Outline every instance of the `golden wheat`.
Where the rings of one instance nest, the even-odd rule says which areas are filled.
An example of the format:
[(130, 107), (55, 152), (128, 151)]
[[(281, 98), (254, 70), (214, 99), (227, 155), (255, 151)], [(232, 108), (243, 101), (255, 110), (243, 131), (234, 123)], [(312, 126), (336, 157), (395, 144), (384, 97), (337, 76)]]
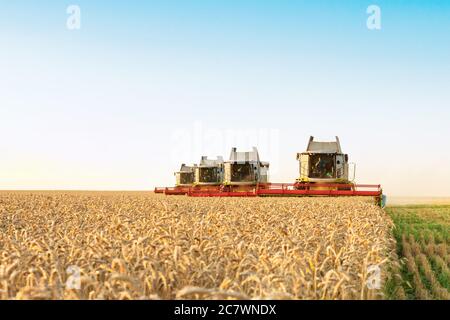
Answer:
[[(370, 290), (366, 284), (369, 279), (368, 268), (372, 265), (380, 265), (382, 280), (386, 277), (387, 267), (394, 243), (390, 230), (393, 224), (384, 211), (365, 199), (345, 198), (206, 198), (171, 197), (141, 193), (124, 193), (2, 192), (0, 196), (0, 298), (5, 299), (234, 299), (270, 298), (275, 299), (370, 299), (382, 297), (382, 289)], [(79, 268), (79, 289), (68, 285), (74, 270), (72, 266)]]

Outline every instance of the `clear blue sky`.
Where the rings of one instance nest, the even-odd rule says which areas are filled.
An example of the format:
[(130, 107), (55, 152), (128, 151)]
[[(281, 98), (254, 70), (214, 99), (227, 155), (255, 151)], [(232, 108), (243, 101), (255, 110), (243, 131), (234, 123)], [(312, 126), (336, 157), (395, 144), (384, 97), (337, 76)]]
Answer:
[[(181, 162), (197, 162), (202, 154), (213, 156), (220, 154), (227, 158), (232, 145), (242, 149), (258, 145), (262, 159), (272, 162), (272, 181), (293, 182), (299, 173), (295, 154), (304, 150), (310, 134), (328, 140), (339, 134), (344, 150), (357, 165), (357, 182), (381, 183), (389, 195), (450, 196), (450, 147), (450, 1), (195, 1), (18, 1), (2, 1), (0, 9), (0, 189), (145, 189), (174, 183), (173, 174)], [(81, 9), (81, 30), (69, 31), (66, 27), (67, 5), (78, 4)], [(373, 3), (381, 8), (381, 31), (368, 30), (366, 8)]]

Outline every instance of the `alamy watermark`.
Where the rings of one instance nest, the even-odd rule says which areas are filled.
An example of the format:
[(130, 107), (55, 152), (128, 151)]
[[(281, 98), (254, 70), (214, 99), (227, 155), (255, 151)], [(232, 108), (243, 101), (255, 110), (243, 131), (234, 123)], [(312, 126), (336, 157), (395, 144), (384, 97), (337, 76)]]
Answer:
[(381, 288), (381, 269), (379, 265), (370, 265), (367, 269), (367, 274), (366, 285), (369, 290), (377, 290)]
[[(66, 12), (68, 16), (66, 21), (66, 25), (67, 29), (71, 31), (76, 30), (81, 30), (81, 9), (79, 5), (72, 4), (67, 7)], [(379, 5), (372, 4), (367, 7), (366, 12), (369, 15), (366, 21), (366, 25), (369, 30), (381, 30), (382, 26), (381, 25), (381, 9)]]
[(366, 25), (369, 30), (381, 30), (381, 8), (377, 5), (369, 5), (366, 11), (369, 16), (366, 21)]
[(75, 265), (71, 265), (66, 269), (66, 273), (70, 275), (69, 276), (66, 281), (65, 285), (67, 289), (81, 290), (81, 272), (79, 267)]
[(81, 8), (77, 5), (69, 5), (66, 10), (66, 12), (69, 16), (67, 17), (66, 24), (67, 29), (71, 31), (76, 30), (80, 30), (81, 28)]
[(171, 138), (171, 165), (177, 167), (182, 163), (197, 163), (201, 156), (222, 156), (227, 160), (232, 147), (236, 147), (238, 151), (251, 151), (253, 147), (257, 147), (259, 152), (260, 161), (270, 161), (270, 174), (276, 174), (279, 166), (280, 142), (280, 133), (278, 129), (272, 128), (250, 127), (235, 129), (222, 129), (207, 127), (201, 121), (197, 121), (186, 127), (177, 129), (173, 131)]

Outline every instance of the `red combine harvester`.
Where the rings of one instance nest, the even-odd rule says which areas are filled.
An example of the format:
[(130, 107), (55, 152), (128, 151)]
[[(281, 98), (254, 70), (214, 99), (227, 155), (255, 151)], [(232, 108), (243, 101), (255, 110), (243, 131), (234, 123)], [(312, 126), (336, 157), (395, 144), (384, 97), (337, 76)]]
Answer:
[[(185, 195), (193, 197), (247, 197), (270, 196), (354, 196), (373, 197), (380, 206), (384, 207), (385, 199), (380, 185), (354, 184), (355, 164), (348, 163), (348, 155), (342, 152), (338, 136), (334, 142), (319, 142), (310, 137), (306, 152), (296, 154), (299, 165), (300, 176), (295, 183), (270, 183), (268, 177), (269, 163), (260, 161), (258, 152), (256, 148), (249, 152), (237, 152), (236, 147), (232, 149), (229, 161), (224, 161), (220, 156), (215, 161), (203, 156), (199, 165), (190, 166), (182, 165), (180, 171), (175, 172), (177, 186), (165, 188), (155, 188), (155, 193), (161, 193), (167, 195)], [(349, 180), (349, 171), (352, 166), (353, 177)]]

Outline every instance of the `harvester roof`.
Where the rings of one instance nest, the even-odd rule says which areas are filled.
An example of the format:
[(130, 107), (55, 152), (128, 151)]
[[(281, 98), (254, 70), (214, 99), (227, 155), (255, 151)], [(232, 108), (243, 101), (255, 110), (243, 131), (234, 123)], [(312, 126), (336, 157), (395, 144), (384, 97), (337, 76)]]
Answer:
[(182, 164), (180, 170), (178, 172), (182, 173), (183, 172), (193, 172), (193, 171), (195, 167), (195, 165), (193, 166), (187, 166), (186, 164)]
[(306, 153), (342, 153), (342, 152), (339, 139), (336, 135), (336, 141), (328, 142), (324, 142), (314, 141), (314, 137), (312, 136), (311, 136), (308, 144)]
[(221, 165), (225, 162), (224, 161), (222, 156), (218, 156), (217, 159), (208, 159), (208, 157), (206, 156), (202, 156), (199, 166), (204, 167), (216, 167)]
[(239, 162), (243, 163), (250, 162), (260, 162), (258, 151), (256, 147), (253, 147), (252, 151), (244, 152), (237, 152), (237, 148), (232, 148), (230, 155), (230, 159), (229, 162)]

